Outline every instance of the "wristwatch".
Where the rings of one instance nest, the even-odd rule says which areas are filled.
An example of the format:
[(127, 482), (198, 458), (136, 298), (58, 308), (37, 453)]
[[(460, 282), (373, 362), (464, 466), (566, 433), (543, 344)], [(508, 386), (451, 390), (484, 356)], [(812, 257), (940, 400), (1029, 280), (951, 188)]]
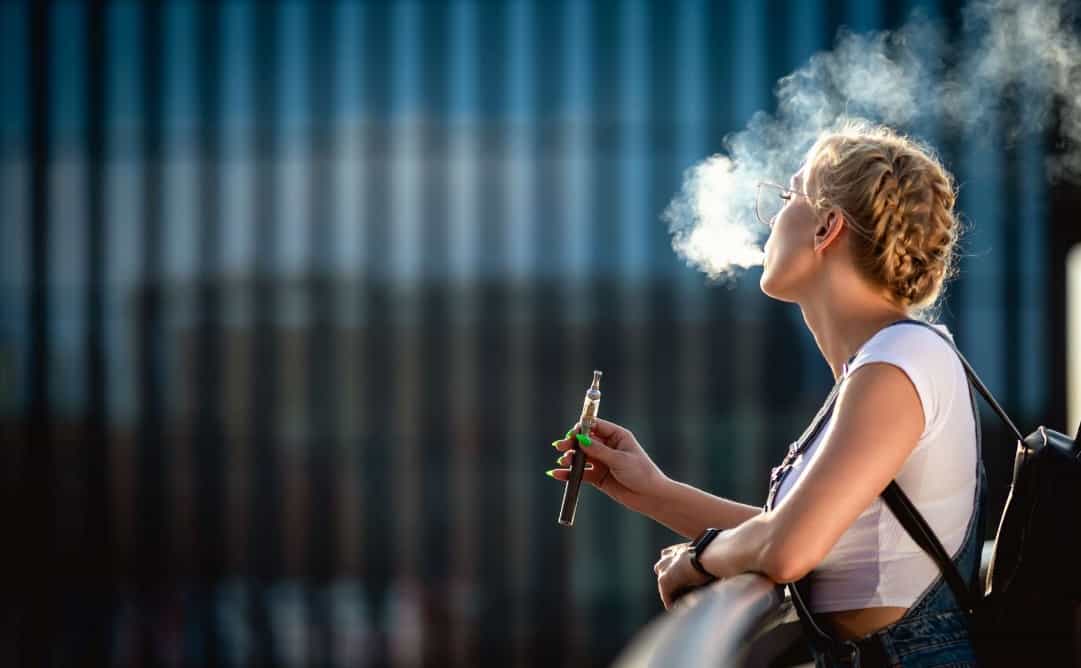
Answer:
[(700, 562), (698, 557), (706, 548), (723, 530), (716, 528), (707, 528), (692, 541), (688, 549), (690, 556), (690, 561), (697, 571), (715, 581), (717, 577), (707, 571)]

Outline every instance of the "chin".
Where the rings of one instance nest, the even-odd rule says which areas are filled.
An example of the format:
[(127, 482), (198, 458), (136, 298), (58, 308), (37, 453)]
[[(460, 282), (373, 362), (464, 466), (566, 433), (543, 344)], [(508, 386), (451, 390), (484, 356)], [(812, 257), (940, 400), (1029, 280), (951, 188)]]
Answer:
[(763, 271), (760, 277), (759, 283), (761, 291), (768, 296), (773, 297), (770, 287), (771, 277), (767, 268), (763, 267)]
[(788, 302), (795, 302), (794, 298), (784, 294), (783, 286), (778, 284), (777, 277), (772, 274), (768, 269), (764, 269), (759, 282), (761, 291), (768, 296), (779, 301)]

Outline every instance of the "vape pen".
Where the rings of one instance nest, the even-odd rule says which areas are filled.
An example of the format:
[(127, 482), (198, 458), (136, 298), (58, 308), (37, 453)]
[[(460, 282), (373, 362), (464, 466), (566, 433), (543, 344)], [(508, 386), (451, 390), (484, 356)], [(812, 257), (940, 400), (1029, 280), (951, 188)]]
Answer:
[[(569, 476), (566, 484), (558, 521), (563, 525), (569, 526), (573, 525), (574, 518), (580, 487), (586, 464), (586, 458), (580, 443), (575, 446)], [(592, 384), (586, 391), (577, 433), (588, 436), (597, 417), (601, 393), (599, 389), (599, 384), (602, 372), (594, 369)]]

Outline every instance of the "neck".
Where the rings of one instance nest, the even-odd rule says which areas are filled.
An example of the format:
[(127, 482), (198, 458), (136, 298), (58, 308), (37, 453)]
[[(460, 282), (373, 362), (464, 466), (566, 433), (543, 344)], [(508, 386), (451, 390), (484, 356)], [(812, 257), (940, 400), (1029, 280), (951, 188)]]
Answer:
[(886, 325), (909, 317), (907, 313), (884, 298), (867, 291), (854, 295), (850, 292), (841, 300), (836, 295), (830, 294), (800, 302), (804, 319), (833, 374), (835, 381), (841, 377), (844, 364), (877, 332)]

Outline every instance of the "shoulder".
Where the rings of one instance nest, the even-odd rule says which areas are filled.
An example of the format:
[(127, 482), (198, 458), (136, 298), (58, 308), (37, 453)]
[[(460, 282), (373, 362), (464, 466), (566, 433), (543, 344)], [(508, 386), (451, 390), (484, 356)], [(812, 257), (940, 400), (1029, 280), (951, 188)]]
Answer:
[[(901, 370), (915, 389), (923, 409), (925, 425), (928, 429), (937, 422), (943, 407), (949, 403), (948, 398), (951, 391), (957, 356), (949, 343), (926, 326), (912, 323), (902, 323), (885, 328), (874, 335), (861, 349), (847, 370), (849, 374), (863, 366), (874, 363), (882, 363), (894, 366)], [(952, 335), (944, 325), (932, 324), (934, 328), (952, 340)]]
[(888, 352), (906, 354), (929, 361), (932, 357), (938, 361), (946, 359), (954, 354), (951, 346), (944, 338), (928, 327), (932, 327), (952, 341), (952, 334), (945, 325), (937, 324), (922, 325), (913, 323), (902, 323), (884, 328), (875, 334), (862, 348), (854, 361), (853, 366), (863, 357), (867, 357), (879, 352)]

